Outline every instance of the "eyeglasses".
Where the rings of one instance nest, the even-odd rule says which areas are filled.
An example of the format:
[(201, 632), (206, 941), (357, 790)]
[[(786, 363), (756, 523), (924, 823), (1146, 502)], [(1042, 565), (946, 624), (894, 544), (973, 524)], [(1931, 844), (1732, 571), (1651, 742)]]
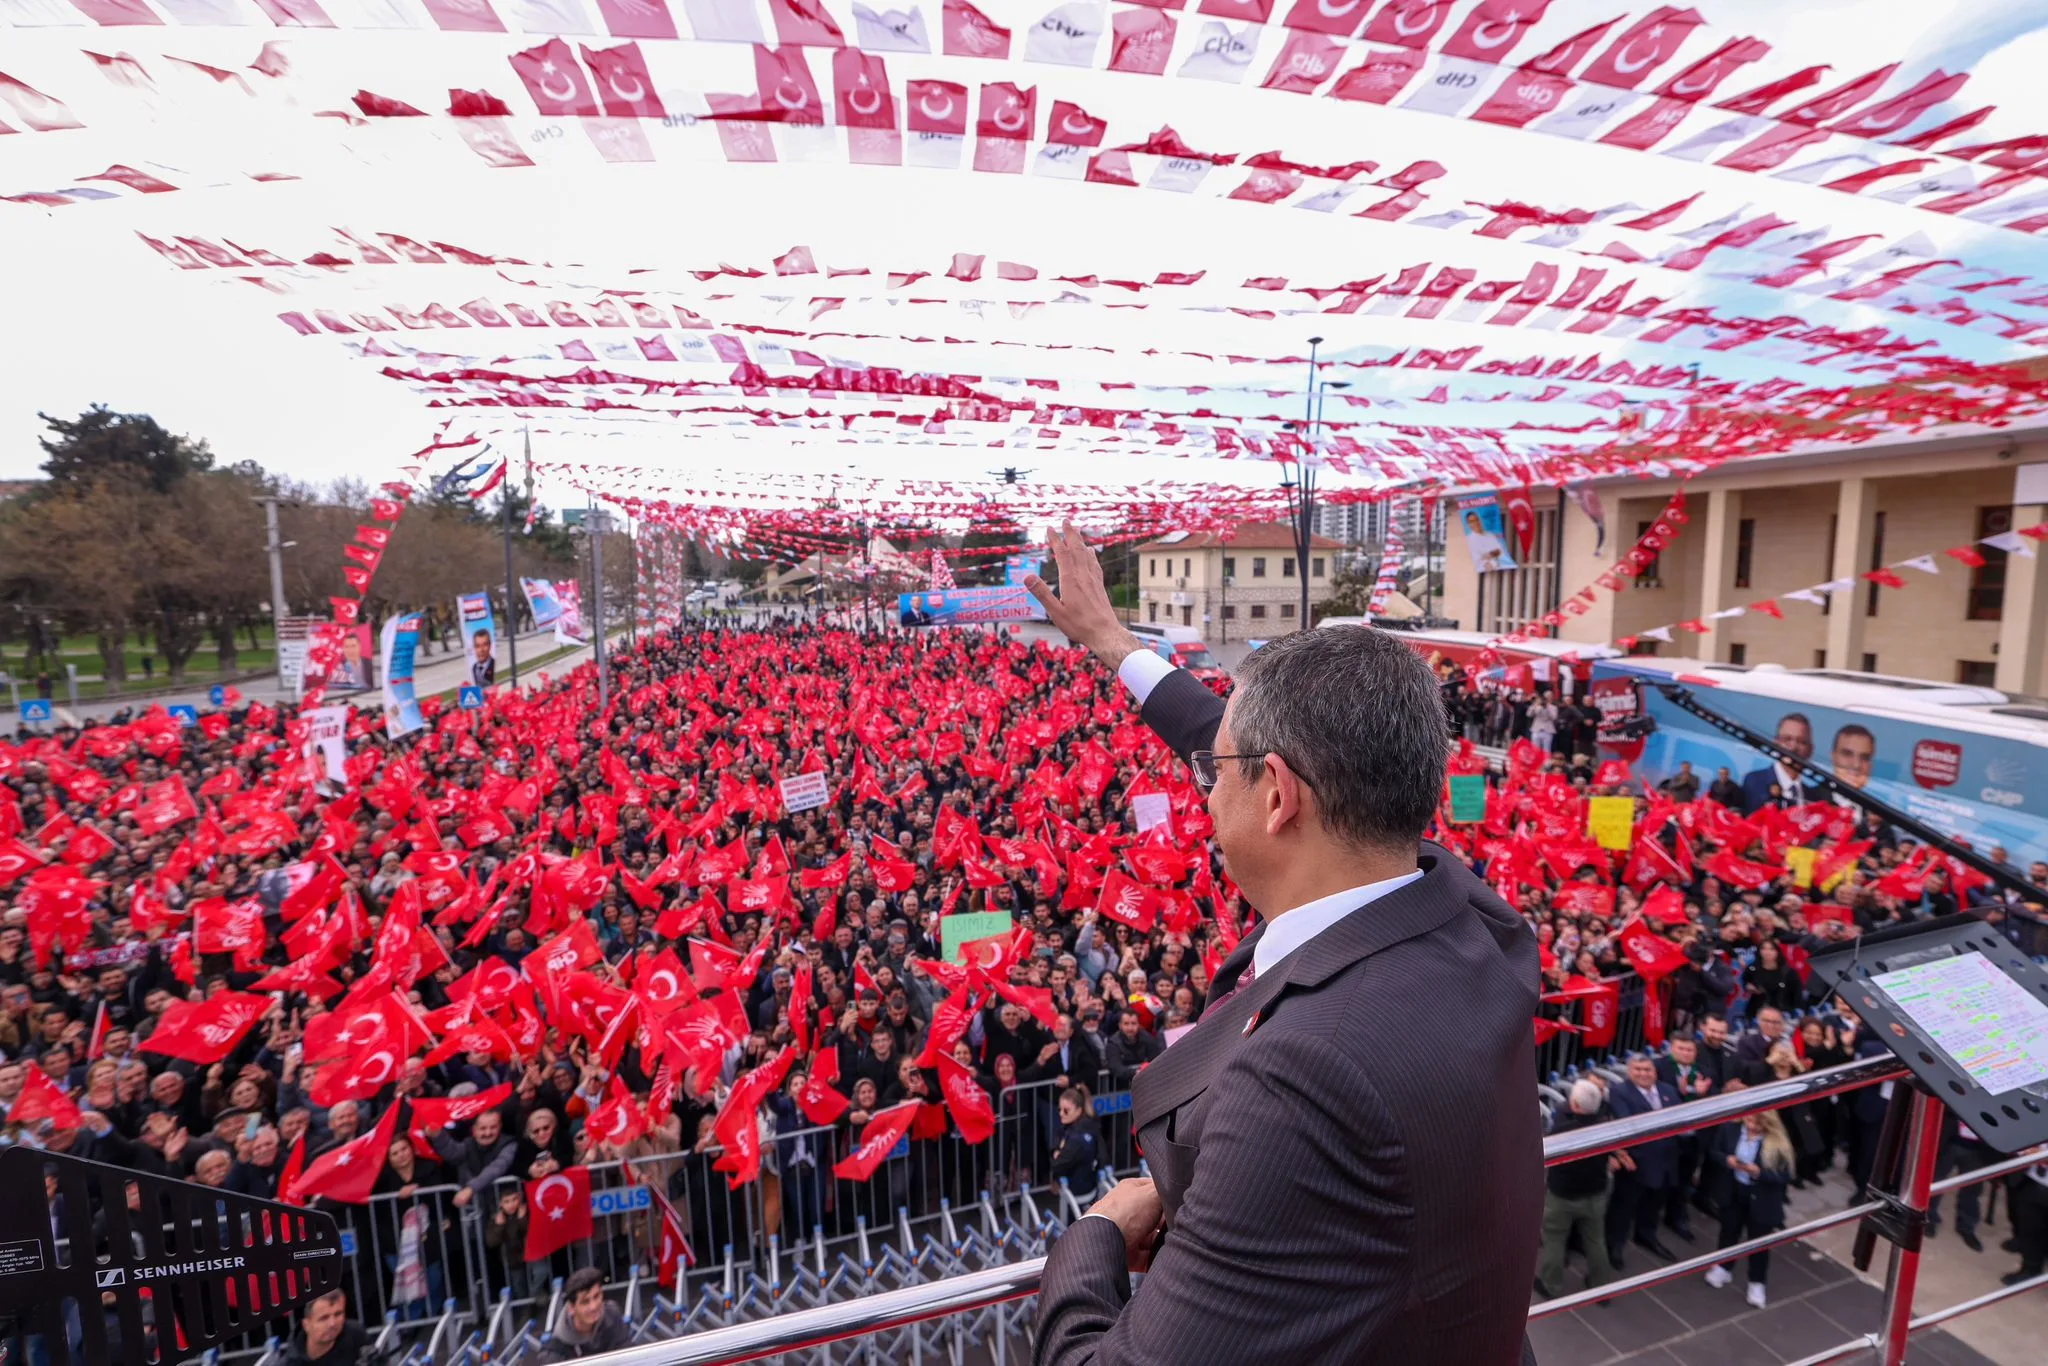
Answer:
[(1205, 793), (1213, 790), (1220, 778), (1219, 763), (1226, 760), (1255, 760), (1267, 757), (1269, 751), (1258, 751), (1235, 754), (1218, 754), (1212, 751), (1198, 750), (1190, 753), (1189, 762), (1196, 786)]

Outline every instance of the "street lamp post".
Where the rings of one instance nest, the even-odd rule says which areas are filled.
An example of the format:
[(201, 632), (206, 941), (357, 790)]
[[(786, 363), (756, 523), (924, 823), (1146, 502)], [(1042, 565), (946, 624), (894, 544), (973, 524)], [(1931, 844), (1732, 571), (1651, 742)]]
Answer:
[(1315, 512), (1316, 472), (1316, 446), (1326, 394), (1330, 390), (1350, 387), (1347, 381), (1318, 381), (1320, 337), (1312, 337), (1302, 430), (1305, 438), (1297, 479), (1289, 481), (1283, 471), (1283, 489), (1287, 490), (1294, 523), (1296, 569), (1300, 583), (1299, 608), (1299, 629), (1310, 629), (1310, 556)]

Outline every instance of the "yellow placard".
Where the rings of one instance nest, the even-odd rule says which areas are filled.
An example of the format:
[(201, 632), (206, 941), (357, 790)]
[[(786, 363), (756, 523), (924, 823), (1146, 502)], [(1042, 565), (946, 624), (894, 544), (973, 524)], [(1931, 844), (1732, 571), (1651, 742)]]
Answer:
[(1594, 796), (1587, 801), (1587, 832), (1602, 849), (1626, 851), (1632, 848), (1635, 801), (1631, 796)]
[(1817, 855), (1816, 849), (1795, 846), (1787, 849), (1784, 855), (1784, 865), (1793, 875), (1796, 886), (1802, 889), (1811, 887)]

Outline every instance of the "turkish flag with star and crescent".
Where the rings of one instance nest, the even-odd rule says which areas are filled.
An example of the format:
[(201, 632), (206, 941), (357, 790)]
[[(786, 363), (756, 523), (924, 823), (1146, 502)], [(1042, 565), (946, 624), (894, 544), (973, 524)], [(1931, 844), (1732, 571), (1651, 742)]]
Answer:
[(527, 1261), (537, 1261), (576, 1241), (589, 1239), (593, 1232), (590, 1202), (590, 1177), (587, 1167), (569, 1167), (528, 1184), (527, 1191), (530, 1214), (525, 1251)]

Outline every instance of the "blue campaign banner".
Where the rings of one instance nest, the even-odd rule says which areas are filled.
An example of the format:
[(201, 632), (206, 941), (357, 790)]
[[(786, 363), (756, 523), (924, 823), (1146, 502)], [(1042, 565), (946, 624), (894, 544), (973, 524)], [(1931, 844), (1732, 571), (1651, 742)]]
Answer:
[(499, 635), (492, 604), (487, 592), (458, 595), (457, 601), (461, 640), (468, 659), (468, 681), (479, 687), (490, 687), (495, 684), (499, 643)]
[(521, 577), (520, 582), (528, 603), (536, 628), (553, 625), (562, 615), (562, 606), (555, 586), (550, 580)]
[(166, 706), (166, 713), (179, 723), (180, 727), (195, 727), (198, 723), (198, 712), (195, 706), (184, 704)]
[(1036, 556), (1013, 556), (1006, 559), (1004, 584), (1012, 586), (1022, 586), (1027, 576), (1041, 573), (1042, 560)]
[(210, 705), (217, 707), (223, 706), (226, 701), (226, 686), (217, 684), (209, 690), (208, 697)]
[[(2048, 748), (2013, 738), (1726, 689), (1699, 686), (1693, 694), (1705, 706), (1806, 756), (1838, 778), (1945, 834), (1959, 836), (1981, 853), (2003, 845), (2009, 863), (2022, 868), (2048, 854)], [(1664, 699), (1654, 688), (1643, 688), (1644, 707), (1656, 725), (1634, 767), (1650, 787), (1677, 773), (1680, 762), (1690, 762), (1704, 790), (1723, 766), (1742, 787), (1745, 812), (1755, 810), (1769, 800), (1772, 783), (1784, 786), (1772, 763), (1759, 752), (1718, 731)], [(1596, 664), (1595, 680), (1621, 676), (1628, 671)]]
[(383, 699), (388, 737), (395, 739), (424, 727), (425, 723), (416, 695), (414, 672), (421, 616), (413, 612), (388, 619), (383, 626), (380, 645)]
[(23, 723), (49, 723), (53, 716), (53, 702), (47, 699), (32, 699), (21, 702), (19, 715)]
[(1012, 585), (995, 587), (959, 588), (899, 595), (899, 622), (905, 626), (954, 625), (991, 622), (1045, 620), (1044, 610), (1024, 587)]
[(591, 1190), (591, 1213), (593, 1217), (624, 1214), (647, 1210), (652, 1206), (651, 1193), (648, 1187), (637, 1184), (619, 1188)]
[(910, 1141), (907, 1135), (899, 1139), (888, 1155), (888, 1159), (894, 1159), (908, 1157), (910, 1150)]
[(483, 688), (473, 685), (463, 685), (458, 688), (458, 707), (465, 710), (482, 708), (485, 702)]
[(355, 1232), (351, 1229), (343, 1228), (339, 1230), (340, 1236), (340, 1250), (343, 1256), (352, 1257), (356, 1255), (357, 1243)]

